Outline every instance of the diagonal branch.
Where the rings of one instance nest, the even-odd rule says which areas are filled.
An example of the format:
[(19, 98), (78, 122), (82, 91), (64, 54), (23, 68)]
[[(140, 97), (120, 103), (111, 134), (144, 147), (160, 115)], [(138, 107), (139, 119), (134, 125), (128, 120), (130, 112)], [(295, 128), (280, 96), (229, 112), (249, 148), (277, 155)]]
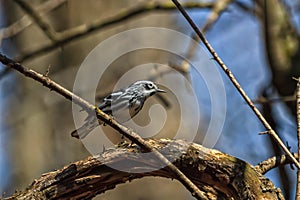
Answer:
[(258, 118), (262, 123), (267, 130), (267, 132), (266, 133), (271, 135), (277, 143), (283, 150), (292, 160), (294, 162), (298, 169), (300, 169), (300, 164), (298, 161), (291, 153), (278, 136), (277, 134), (272, 128), (248, 96), (242, 88), (232, 73), (217, 54), (205, 37), (190, 17), (181, 5), (177, 0), (172, 0), (175, 5), (176, 5), (178, 9), (186, 19), (191, 26), (199, 37), (208, 50), (211, 54), (215, 60), (226, 74), (238, 91), (243, 98)]
[[(297, 121), (297, 132), (298, 150), (298, 155), (300, 155), (300, 77), (296, 78), (293, 78), (297, 81), (296, 94), (296, 111), (297, 117), (296, 115)], [(300, 199), (300, 169), (298, 169), (297, 174), (297, 178), (296, 195), (296, 199)], [(299, 157), (298, 160), (300, 160)]]
[(173, 164), (165, 157), (154, 147), (152, 145), (130, 129), (122, 125), (105, 113), (98, 108), (98, 107), (91, 104), (65, 88), (53, 81), (48, 77), (42, 74), (38, 73), (31, 69), (23, 66), (15, 61), (8, 58), (0, 53), (0, 62), (8, 67), (18, 71), (26, 76), (35, 80), (39, 82), (49, 89), (54, 91), (63, 96), (67, 99), (74, 102), (76, 104), (81, 107), (89, 113), (96, 112), (97, 118), (101, 120), (106, 124), (118, 131), (118, 132), (138, 145), (145, 151), (153, 153), (160, 162), (166, 166), (169, 170), (175, 174), (178, 179), (191, 193), (194, 196), (198, 199), (206, 199), (202, 191), (189, 179)]

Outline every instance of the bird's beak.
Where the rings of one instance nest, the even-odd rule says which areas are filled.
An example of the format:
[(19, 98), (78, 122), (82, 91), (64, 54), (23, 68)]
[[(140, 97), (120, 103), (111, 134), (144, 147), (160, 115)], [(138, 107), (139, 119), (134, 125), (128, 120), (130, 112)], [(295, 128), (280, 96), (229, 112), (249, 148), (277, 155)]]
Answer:
[(166, 93), (167, 92), (161, 89), (157, 89), (156, 92)]

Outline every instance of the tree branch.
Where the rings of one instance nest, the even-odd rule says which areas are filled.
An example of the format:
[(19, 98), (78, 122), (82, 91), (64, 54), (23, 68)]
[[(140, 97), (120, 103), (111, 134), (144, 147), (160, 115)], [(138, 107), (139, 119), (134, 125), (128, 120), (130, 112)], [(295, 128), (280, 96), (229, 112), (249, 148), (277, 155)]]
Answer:
[[(279, 166), (289, 164), (293, 164), (293, 161), (286, 155), (282, 155), (280, 156), (275, 156), (270, 158), (266, 160), (261, 162), (255, 166), (255, 168), (259, 173), (264, 174), (273, 169)], [(297, 159), (298, 159), (298, 154), (294, 154), (293, 156)]]
[[(75, 199), (90, 199), (97, 195), (114, 188), (118, 185), (132, 180), (150, 176), (157, 176), (172, 179), (177, 179), (177, 176), (171, 173), (165, 168), (145, 173), (126, 173), (133, 167), (138, 167), (142, 169), (156, 169), (160, 164), (157, 160), (143, 157), (140, 147), (124, 144), (116, 149), (107, 151), (96, 157), (91, 157), (68, 165), (61, 169), (47, 173), (32, 183), (25, 191), (15, 194), (6, 200), (22, 198), (23, 199), (67, 199), (71, 197)], [(171, 140), (161, 139), (159, 140), (149, 140), (147, 141), (161, 150), (163, 149), (164, 156), (171, 160), (177, 159), (174, 163), (181, 170), (186, 173), (191, 180), (193, 180), (205, 195), (203, 199), (273, 199), (271, 200), (283, 199), (280, 189), (278, 189), (267, 179), (260, 174), (251, 166), (243, 161), (218, 151), (206, 148), (200, 145), (179, 140)], [(124, 166), (124, 172), (110, 168), (111, 164)], [(126, 162), (126, 166), (121, 164)]]
[(57, 83), (53, 81), (48, 77), (44, 75), (38, 73), (33, 70), (23, 66), (20, 64), (0, 54), (0, 62), (5, 65), (9, 67), (18, 71), (26, 76), (31, 78), (41, 83), (46, 87), (52, 90), (65, 97), (66, 99), (71, 100), (89, 113), (96, 112), (97, 118), (113, 128), (121, 134), (136, 144), (140, 146), (143, 150), (148, 152), (152, 152), (160, 162), (166, 166), (173, 173), (174, 173), (184, 186), (198, 199), (206, 199), (202, 193), (193, 182), (187, 178), (185, 174), (184, 174), (174, 165), (150, 144), (137, 134), (130, 129), (122, 125), (115, 120), (111, 117), (99, 109), (98, 107), (91, 104), (85, 100), (74, 94)]
[[(293, 78), (297, 81), (296, 94), (296, 110), (297, 128), (297, 132), (298, 150), (298, 155), (300, 155), (300, 77), (296, 78)], [(296, 195), (296, 199), (300, 199), (300, 169), (298, 169), (297, 174), (297, 178)], [(299, 162), (299, 157), (298, 160)]]
[(291, 153), (278, 136), (277, 134), (272, 128), (248, 96), (242, 88), (232, 73), (217, 54), (205, 37), (201, 32), (193, 21), (181, 5), (177, 0), (172, 0), (182, 14), (197, 34), (209, 52), (210, 52), (214, 59), (219, 65), (231, 81), (238, 91), (243, 98), (267, 130), (266, 134), (267, 133), (270, 134), (287, 155), (290, 156), (293, 161), (299, 170), (300, 168), (300, 163), (295, 159)]

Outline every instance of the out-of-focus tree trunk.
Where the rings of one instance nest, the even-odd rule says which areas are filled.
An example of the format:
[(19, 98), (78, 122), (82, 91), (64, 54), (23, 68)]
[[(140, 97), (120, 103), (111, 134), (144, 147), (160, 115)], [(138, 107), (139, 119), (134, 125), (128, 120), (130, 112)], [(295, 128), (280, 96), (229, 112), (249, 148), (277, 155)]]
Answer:
[[(265, 48), (267, 55), (269, 66), (272, 72), (272, 83), (281, 96), (286, 96), (293, 95), (296, 88), (296, 84), (292, 77), (298, 77), (300, 74), (300, 70), (299, 66), (300, 62), (300, 47), (299, 49), (300, 38), (296, 30), (295, 24), (293, 24), (293, 19), (289, 10), (284, 6), (283, 1), (277, 0), (272, 1), (262, 0), (257, 0), (257, 3), (260, 9), (258, 15), (260, 17)], [(291, 102), (285, 102), (295, 116), (296, 110), (295, 101)]]
[[(264, 0), (257, 0), (258, 16), (261, 22), (262, 32), (266, 55), (269, 66), (272, 73), (272, 80), (270, 86), (267, 88), (263, 88), (263, 96), (267, 99), (271, 99), (275, 96), (274, 93), (278, 92), (281, 97), (291, 96), (295, 93), (296, 83), (292, 78), (300, 76), (299, 60), (300, 62), (300, 50), (299, 46), (300, 38), (297, 33), (295, 25), (291, 16), (291, 11), (284, 5), (284, 1), (276, 0), (272, 1)], [(282, 138), (282, 136), (279, 127), (283, 127), (282, 123), (274, 118), (275, 108), (276, 104), (269, 103), (263, 105), (264, 114), (273, 127), (275, 128)], [(290, 178), (285, 167), (279, 167), (279, 172), (284, 192), (289, 200), (291, 191)], [(295, 117), (296, 115), (296, 101), (286, 101), (285, 103)], [(270, 141), (274, 150), (274, 155), (281, 155), (282, 152), (273, 141)]]

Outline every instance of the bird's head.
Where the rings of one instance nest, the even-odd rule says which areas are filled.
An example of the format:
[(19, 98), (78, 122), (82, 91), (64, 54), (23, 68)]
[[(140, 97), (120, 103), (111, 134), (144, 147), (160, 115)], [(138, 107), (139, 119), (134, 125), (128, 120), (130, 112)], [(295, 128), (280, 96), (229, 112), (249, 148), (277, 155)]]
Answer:
[(141, 80), (143, 81), (138, 81), (132, 84), (132, 85), (140, 87), (144, 88), (143, 89), (144, 95), (147, 96), (151, 96), (158, 92), (166, 93), (165, 92), (165, 91), (161, 89), (159, 89), (157, 85), (151, 81)]

